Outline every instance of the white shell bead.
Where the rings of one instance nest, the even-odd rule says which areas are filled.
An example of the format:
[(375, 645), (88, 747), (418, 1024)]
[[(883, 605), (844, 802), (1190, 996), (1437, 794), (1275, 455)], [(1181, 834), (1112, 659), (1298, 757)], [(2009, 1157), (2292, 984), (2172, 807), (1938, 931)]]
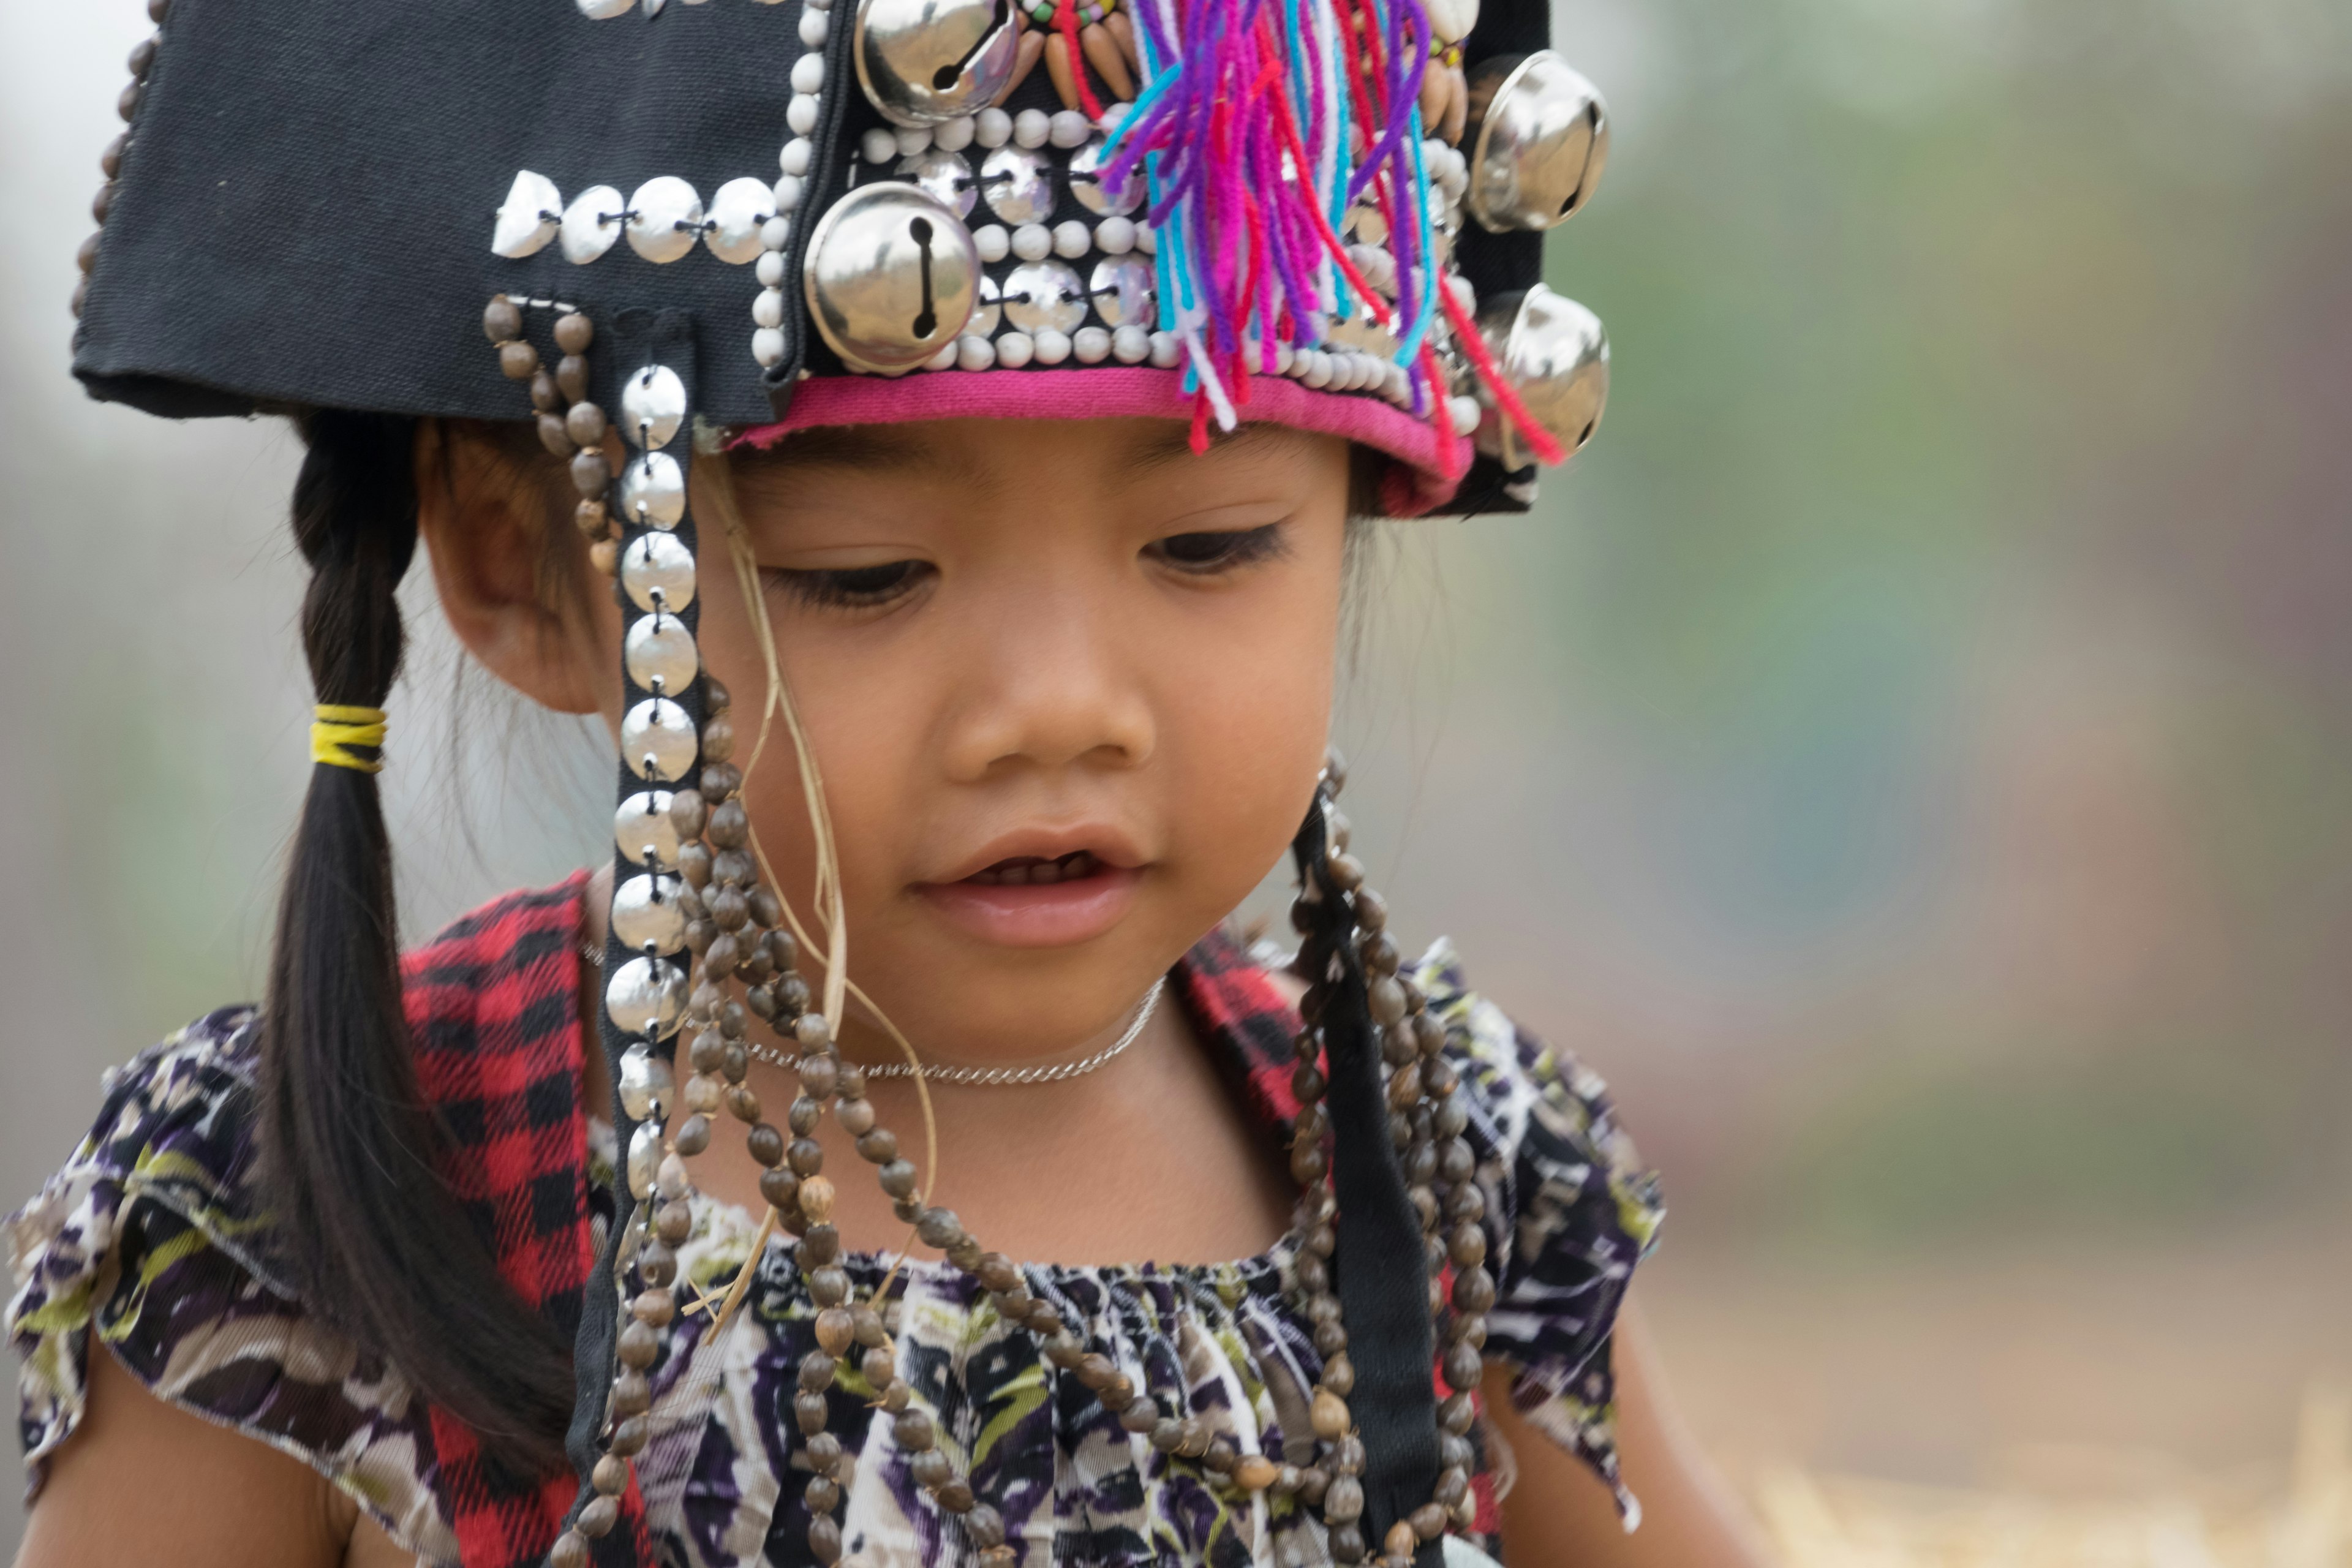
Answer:
[(759, 282), (768, 288), (780, 288), (785, 277), (785, 260), (781, 252), (764, 250), (755, 264), (755, 275)]
[(623, 15), (634, 7), (635, 0), (577, 0), (578, 7), (583, 15), (591, 19), (607, 19)]
[(924, 368), (932, 371), (942, 371), (955, 369), (959, 361), (959, 349), (957, 342), (950, 342), (944, 345), (924, 363)]
[(1010, 330), (993, 341), (998, 363), (1007, 368), (1019, 369), (1030, 363), (1034, 354), (1034, 341), (1024, 332)]
[(983, 110), (974, 118), (974, 138), (982, 147), (992, 150), (1004, 145), (1011, 137), (1013, 131), (1013, 119), (1003, 109), (992, 107)]
[(1103, 218), (1096, 226), (1093, 237), (1096, 247), (1108, 255), (1115, 256), (1126, 254), (1135, 247), (1138, 230), (1134, 221), (1119, 215)]
[(1066, 110), (1053, 114), (1049, 120), (1048, 136), (1053, 145), (1062, 149), (1074, 149), (1082, 145), (1090, 138), (1094, 129), (1085, 115), (1076, 110)]
[(1449, 400), (1448, 410), (1455, 433), (1466, 436), (1475, 432), (1483, 417), (1483, 410), (1475, 398), (1468, 395), (1458, 395)]
[(1013, 232), (1010, 247), (1016, 257), (1028, 261), (1041, 260), (1050, 254), (1054, 248), (1052, 234), (1043, 224), (1024, 224)]
[(973, 142), (977, 130), (974, 117), (963, 116), (949, 121), (936, 128), (933, 132), (933, 144), (945, 152), (961, 152)]
[(658, 264), (676, 261), (689, 252), (699, 237), (705, 209), (693, 185), (677, 176), (658, 176), (643, 184), (632, 195), (629, 205), (632, 215), (625, 222), (630, 247), (646, 259)]
[(1150, 334), (1150, 361), (1153, 365), (1160, 368), (1173, 368), (1179, 363), (1181, 356), (1181, 342), (1174, 333), (1163, 331), (1156, 331)]
[(1045, 111), (1034, 108), (1022, 110), (1013, 121), (1013, 137), (1017, 145), (1025, 149), (1036, 149), (1045, 144), (1051, 135), (1051, 121)]
[(959, 339), (957, 344), (957, 362), (960, 368), (968, 371), (984, 371), (992, 367), (997, 358), (994, 345), (987, 338), (967, 334)]
[(798, 25), (799, 37), (803, 45), (812, 49), (822, 48), (826, 42), (829, 31), (829, 17), (824, 10), (809, 9), (803, 13)]
[(786, 343), (782, 329), (763, 328), (756, 330), (752, 338), (752, 352), (755, 362), (764, 368), (772, 368), (783, 363), (786, 356)]
[(1072, 346), (1070, 339), (1059, 331), (1046, 329), (1037, 332), (1034, 338), (1035, 362), (1050, 366), (1061, 363), (1068, 357)]
[(1073, 353), (1080, 363), (1089, 364), (1100, 363), (1110, 355), (1111, 334), (1102, 327), (1087, 326), (1079, 329), (1071, 338)]
[(879, 164), (890, 162), (898, 155), (896, 139), (888, 130), (877, 127), (866, 131), (861, 140), (861, 154), (866, 163)]
[(780, 152), (779, 162), (782, 173), (796, 176), (806, 175), (811, 163), (814, 152), (813, 142), (805, 136), (795, 136), (785, 142)]
[(1160, 237), (1147, 222), (1135, 225), (1135, 247), (1148, 257), (1160, 255)]
[(617, 188), (600, 184), (579, 194), (563, 211), (560, 226), (561, 249), (567, 261), (583, 265), (603, 256), (620, 237), (623, 225), (617, 215), (625, 209), (625, 200)]
[(819, 103), (815, 97), (806, 94), (794, 94), (789, 101), (786, 111), (786, 125), (795, 135), (805, 136), (814, 133), (819, 120)]
[(972, 231), (972, 237), (977, 250), (983, 263), (994, 263), (1003, 259), (1010, 248), (1010, 235), (1002, 225), (989, 224)]
[(1112, 353), (1121, 363), (1132, 365), (1142, 363), (1150, 354), (1150, 334), (1140, 326), (1130, 323), (1118, 328), (1112, 332)]
[(1055, 254), (1074, 259), (1084, 256), (1091, 247), (1092, 237), (1086, 224), (1074, 218), (1056, 225), (1052, 231), (1053, 248)]
[(753, 302), (752, 314), (756, 325), (765, 328), (780, 328), (783, 321), (785, 303), (784, 294), (780, 288), (764, 288)]
[(792, 219), (782, 213), (767, 221), (762, 226), (761, 236), (761, 246), (767, 250), (781, 251), (788, 245), (792, 231)]
[(897, 151), (901, 157), (913, 157), (929, 150), (933, 141), (932, 131), (927, 126), (908, 128), (896, 128), (893, 132)]
[(821, 53), (812, 52), (803, 55), (793, 64), (790, 78), (791, 84), (796, 91), (814, 95), (821, 92), (825, 78), (824, 58)]
[(494, 254), (503, 258), (518, 259), (535, 254), (555, 237), (561, 226), (562, 204), (559, 190), (551, 179), (526, 169), (516, 174), (505, 201), (497, 213), (492, 247)]
[(804, 181), (801, 175), (787, 174), (780, 176), (771, 188), (774, 212), (778, 214), (786, 214), (795, 211), (801, 204), (804, 192)]

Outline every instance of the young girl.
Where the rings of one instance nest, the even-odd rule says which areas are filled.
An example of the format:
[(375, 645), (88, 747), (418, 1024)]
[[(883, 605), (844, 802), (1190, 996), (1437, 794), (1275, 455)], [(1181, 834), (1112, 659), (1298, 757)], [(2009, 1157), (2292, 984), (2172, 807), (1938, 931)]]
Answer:
[[(1595, 1079), (1468, 991), (1450, 952), (1403, 955), (1349, 846), (1326, 733), (1350, 543), (1367, 517), (1525, 505), (1535, 470), (1590, 436), (1606, 384), (1598, 323), (1538, 283), (1539, 232), (1582, 205), (1606, 146), (1599, 98), (1544, 45), (1543, 7), (1393, 0), (793, 3), (425, 0), (381, 14), (268, 0), (153, 0), (83, 287), (77, 371), (94, 393), (172, 415), (291, 409), (308, 444), (293, 527), (314, 572), (301, 627), (320, 706), (265, 1005), (214, 1012), (116, 1074), (91, 1136), (14, 1224), (32, 1521), (21, 1563), (1237, 1564), (1747, 1562), (1619, 1315), (1661, 1210)], [(394, 592), (421, 540), (447, 618), (475, 658), (532, 700), (607, 721), (621, 764), (611, 866), (492, 903), (400, 957), (376, 784), (403, 636)], [(1286, 854), (1298, 874), (1295, 955), (1245, 951), (1223, 921)]]

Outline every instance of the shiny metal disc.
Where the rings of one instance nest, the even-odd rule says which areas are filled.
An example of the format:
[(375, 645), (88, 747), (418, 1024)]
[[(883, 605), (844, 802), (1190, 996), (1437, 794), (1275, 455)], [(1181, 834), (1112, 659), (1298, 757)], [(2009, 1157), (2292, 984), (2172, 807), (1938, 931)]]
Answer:
[(567, 260), (579, 265), (591, 262), (604, 255), (622, 236), (625, 203), (619, 190), (608, 185), (597, 185), (579, 194), (563, 210), (559, 228), (562, 253)]
[(1462, 200), (1465, 211), (1491, 232), (1545, 230), (1563, 222), (1585, 202), (1603, 174), (1610, 142), (1606, 105), (1597, 89), (1550, 49), (1521, 57), (1504, 56), (1481, 65), (1470, 82), (1468, 184)]
[(649, 1047), (641, 1043), (631, 1047), (622, 1055), (617, 1087), (624, 1111), (635, 1121), (658, 1122), (666, 1121), (675, 1090), (675, 1079), (670, 1060), (654, 1054)]
[(605, 993), (606, 1013), (619, 1032), (659, 1039), (676, 1031), (684, 1010), (687, 992), (686, 973), (680, 966), (667, 961), (638, 956), (624, 963), (607, 980)]
[[(1501, 369), (1528, 411), (1570, 456), (1591, 438), (1604, 412), (1609, 384), (1609, 345), (1601, 322), (1589, 309), (1538, 284), (1523, 293), (1498, 296), (1479, 311), (1478, 325)], [(1492, 392), (1481, 383), (1475, 392), (1488, 410), (1475, 435), (1475, 446), (1515, 470), (1535, 460), (1520, 442), (1516, 426), (1491, 404)]]
[(624, 948), (641, 953), (650, 945), (658, 954), (668, 955), (683, 947), (686, 918), (677, 896), (682, 884), (673, 877), (637, 874), (624, 880), (614, 892), (610, 912), (613, 932)]
[(1156, 274), (1150, 261), (1129, 256), (1099, 261), (1092, 271), (1089, 291), (1096, 312), (1105, 323), (1113, 328), (1132, 324), (1148, 328), (1157, 323)]
[(954, 210), (915, 185), (885, 180), (857, 188), (832, 205), (809, 240), (803, 283), (810, 315), (829, 346), (852, 368), (890, 375), (914, 370), (953, 343), (972, 316), (981, 263), (971, 234)]
[(632, 1133), (625, 1158), (626, 1179), (632, 1196), (641, 1201), (651, 1198), (663, 1152), (663, 1129), (656, 1122), (646, 1121), (640, 1123)]
[(625, 549), (620, 564), (619, 578), (632, 603), (643, 610), (664, 609), (676, 614), (693, 603), (697, 586), (696, 565), (692, 552), (671, 533), (656, 531), (643, 534)]
[(673, 615), (647, 615), (634, 621), (625, 637), (625, 664), (630, 679), (640, 689), (674, 697), (688, 689), (699, 671), (698, 655), (695, 641), (683, 621)]
[(628, 461), (620, 476), (619, 502), (622, 518), (626, 521), (665, 531), (674, 529), (683, 518), (686, 505), (685, 475), (675, 458), (665, 452), (646, 452)]
[(645, 866), (649, 853), (655, 869), (667, 871), (676, 869), (678, 847), (677, 835), (668, 815), (673, 795), (667, 790), (639, 791), (624, 799), (614, 812), (614, 838), (619, 856), (635, 865)]
[(975, 308), (965, 330), (967, 333), (985, 338), (992, 338), (1002, 321), (1001, 287), (995, 279), (983, 273), (979, 280)]
[(898, 161), (895, 172), (899, 177), (908, 178), (963, 217), (969, 217), (974, 207), (977, 194), (974, 174), (968, 161), (959, 153), (933, 148)]
[(626, 228), (631, 248), (649, 262), (671, 263), (688, 254), (700, 236), (704, 212), (700, 197), (690, 184), (677, 176), (658, 176), (641, 184), (630, 197)]
[(982, 164), (980, 181), (981, 193), (994, 215), (1005, 224), (1013, 226), (1046, 220), (1055, 205), (1050, 161), (1041, 153), (1008, 144), (992, 152)]
[(982, 110), (996, 100), (1010, 81), (1016, 64), (1019, 37), (1011, 5), (1001, 0), (859, 0), (853, 51), (859, 82), (870, 102), (891, 123), (910, 128), (937, 125)]
[(1107, 142), (1098, 136), (1078, 149), (1070, 161), (1068, 174), (1070, 187), (1078, 202), (1095, 214), (1106, 216), (1129, 216), (1142, 205), (1145, 193), (1139, 171), (1130, 171), (1128, 179), (1116, 187), (1106, 184), (1098, 176), (1108, 160)]
[(688, 411), (687, 393), (681, 378), (668, 366), (655, 364), (632, 372), (625, 381), (620, 398), (620, 425), (623, 434), (633, 443), (648, 450), (667, 447), (679, 430)]
[(746, 176), (730, 180), (715, 193), (707, 214), (710, 226), (702, 237), (710, 251), (721, 260), (737, 266), (755, 261), (763, 249), (760, 231), (777, 208), (772, 183)]
[(562, 223), (562, 198), (554, 182), (530, 170), (517, 172), (506, 199), (497, 213), (492, 248), (495, 255), (509, 258), (522, 258), (536, 253), (556, 236)]
[(690, 720), (682, 706), (667, 699), (652, 698), (638, 702), (625, 712), (620, 731), (620, 751), (625, 769), (634, 776), (664, 783), (677, 783), (693, 766), (698, 752), (698, 741)]
[(1063, 261), (1052, 260), (1022, 264), (1006, 276), (1003, 287), (1003, 310), (1013, 326), (1033, 335), (1045, 329), (1070, 334), (1087, 319), (1087, 297), (1077, 273)]

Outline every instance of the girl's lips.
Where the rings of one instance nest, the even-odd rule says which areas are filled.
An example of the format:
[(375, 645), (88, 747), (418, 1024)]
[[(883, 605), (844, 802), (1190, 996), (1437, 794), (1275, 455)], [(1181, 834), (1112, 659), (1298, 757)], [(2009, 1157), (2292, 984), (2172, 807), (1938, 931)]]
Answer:
[[(957, 882), (917, 884), (916, 892), (950, 922), (979, 940), (1010, 947), (1038, 948), (1075, 945), (1096, 938), (1114, 927), (1132, 905), (1142, 875), (1139, 870), (1111, 866), (1089, 856), (1077, 867), (1068, 865), (1075, 856), (1061, 860), (1001, 862)], [(1036, 880), (1038, 867), (1052, 868), (1053, 881)]]

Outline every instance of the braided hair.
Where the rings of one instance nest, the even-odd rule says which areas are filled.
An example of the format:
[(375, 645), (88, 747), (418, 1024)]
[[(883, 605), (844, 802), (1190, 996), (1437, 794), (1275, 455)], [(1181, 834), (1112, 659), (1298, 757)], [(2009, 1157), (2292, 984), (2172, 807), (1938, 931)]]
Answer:
[[(531, 1475), (557, 1468), (573, 1395), (569, 1352), (553, 1326), (525, 1307), (499, 1275), (491, 1247), (435, 1169), (442, 1135), (419, 1086), (403, 1008), (392, 860), (375, 774), (348, 766), (314, 765), (289, 863), (262, 1013), (259, 1125), (264, 1194), (282, 1231), (305, 1304), (401, 1369), (426, 1398), (476, 1429), (491, 1462)], [(317, 702), (381, 708), (401, 665), (405, 637), (395, 591), (414, 555), (418, 529), (412, 418), (323, 409), (296, 416), (308, 449), (293, 494), (292, 532), (312, 572), (299, 623)]]

